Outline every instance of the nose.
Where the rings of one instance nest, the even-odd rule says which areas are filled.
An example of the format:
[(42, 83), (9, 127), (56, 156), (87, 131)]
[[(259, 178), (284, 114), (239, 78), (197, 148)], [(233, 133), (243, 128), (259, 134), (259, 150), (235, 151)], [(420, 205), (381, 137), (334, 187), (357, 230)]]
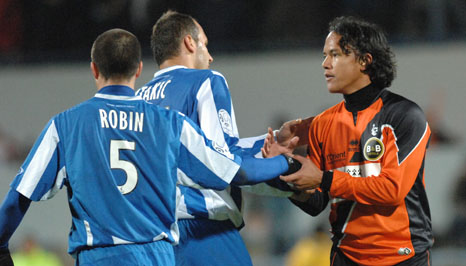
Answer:
[(212, 63), (214, 60), (212, 56), (211, 56), (209, 52), (209, 63)]
[(330, 68), (329, 57), (327, 56), (325, 56), (323, 62), (322, 61), (322, 66), (324, 69), (328, 69)]

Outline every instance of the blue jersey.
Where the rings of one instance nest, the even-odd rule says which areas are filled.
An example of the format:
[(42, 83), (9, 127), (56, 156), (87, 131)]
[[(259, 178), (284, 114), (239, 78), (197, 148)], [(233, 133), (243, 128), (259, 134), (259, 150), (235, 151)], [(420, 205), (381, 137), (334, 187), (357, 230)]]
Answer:
[(67, 186), (69, 202), (72, 215), (72, 226), (69, 238), (69, 252), (73, 253), (81, 249), (120, 244), (135, 243), (145, 243), (160, 240), (176, 243), (179, 239), (175, 213), (178, 192), (176, 187), (177, 183), (188, 185), (224, 190), (231, 181), (240, 167), (241, 159), (227, 152), (221, 154), (214, 150), (210, 141), (205, 139), (203, 134), (197, 125), (180, 113), (163, 109), (144, 101), (135, 95), (131, 88), (123, 86), (108, 86), (103, 88), (92, 98), (53, 117), (42, 132), (10, 187), (33, 201), (50, 199), (63, 185)]
[[(183, 66), (173, 66), (156, 72), (153, 79), (135, 93), (144, 99), (162, 107), (182, 112), (200, 126), (206, 137), (213, 141), (213, 145), (217, 151), (245, 155), (253, 155), (260, 152), (265, 136), (247, 139), (246, 141), (240, 141), (234, 111), (228, 86), (224, 76), (217, 71), (190, 69)], [(240, 227), (243, 221), (241, 210), (242, 202), (241, 191), (238, 187), (232, 186), (222, 191), (206, 189), (198, 189), (180, 186), (181, 192), (183, 196), (177, 210), (178, 218), (182, 219), (205, 218), (215, 220), (231, 220), (235, 226)], [(276, 192), (271, 187), (270, 191)], [(262, 191), (263, 185), (259, 185)], [(290, 196), (287, 191), (286, 196)]]

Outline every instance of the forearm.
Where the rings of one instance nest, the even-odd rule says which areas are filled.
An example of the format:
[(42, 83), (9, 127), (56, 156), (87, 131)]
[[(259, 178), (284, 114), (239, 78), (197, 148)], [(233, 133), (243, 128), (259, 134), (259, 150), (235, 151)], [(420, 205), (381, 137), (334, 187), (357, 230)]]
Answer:
[(3, 202), (0, 208), (0, 249), (6, 249), (8, 246), (8, 242), (10, 238), (16, 229), (19, 225), (25, 214), (30, 204), (31, 200), (30, 200), (14, 190), (10, 189)]
[[(267, 181), (285, 173), (289, 174), (288, 169), (297, 167), (293, 163), (289, 163), (284, 155), (280, 155), (275, 157), (264, 159), (259, 159), (251, 157), (247, 157), (243, 158), (240, 169), (235, 176), (231, 184), (238, 185), (251, 185)], [(295, 172), (298, 168), (294, 169), (291, 170)]]
[[(326, 207), (328, 203), (329, 199), (328, 193), (327, 192), (323, 192), (319, 190), (316, 190), (315, 192), (309, 195), (310, 198), (304, 202), (302, 201), (297, 200), (292, 197), (289, 198), (292, 203), (308, 214), (312, 216), (316, 216), (322, 212)], [(304, 193), (306, 192), (301, 192)]]

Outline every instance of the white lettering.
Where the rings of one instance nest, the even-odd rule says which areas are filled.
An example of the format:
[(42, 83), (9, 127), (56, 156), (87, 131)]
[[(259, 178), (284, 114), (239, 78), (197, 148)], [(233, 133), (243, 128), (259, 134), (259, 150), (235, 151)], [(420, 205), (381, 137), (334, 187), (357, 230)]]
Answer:
[(143, 132), (144, 118), (144, 113), (132, 112), (119, 111), (113, 110), (107, 111), (103, 109), (99, 109), (99, 114), (102, 128), (112, 128), (122, 130), (129, 130), (139, 132)]
[(151, 90), (150, 89), (146, 89), (148, 90), (144, 91), (143, 99), (147, 101), (149, 100)]
[(129, 130), (133, 130), (133, 112), (130, 112), (129, 115), (130, 119), (129, 117)]
[(164, 92), (166, 87), (170, 82), (171, 84), (171, 80), (168, 80), (164, 85), (162, 89), (160, 90), (158, 94), (158, 99), (159, 97), (159, 95), (162, 99), (166, 97), (165, 96)]
[(138, 96), (141, 96), (143, 92), (147, 89), (147, 86), (143, 86), (141, 89), (136, 92), (137, 97)]
[(143, 128), (143, 123), (144, 113), (137, 113), (135, 114), (134, 131), (137, 131), (142, 132)]
[(109, 122), (111, 127), (114, 128), (118, 127), (117, 126), (118, 119), (117, 112), (114, 110), (110, 110), (108, 118), (109, 118)]
[(101, 127), (104, 128), (108, 128), (109, 126), (107, 119), (107, 114), (104, 109), (99, 109), (100, 118), (101, 122)]
[(160, 83), (156, 83), (152, 89), (150, 90), (152, 90), (150, 98), (150, 100), (152, 100), (156, 99), (156, 95), (157, 89), (160, 85), (162, 83), (158, 82)]
[(148, 87), (146, 91), (141, 92), (141, 96), (143, 93), (143, 99), (147, 101), (152, 100), (163, 98), (165, 98), (165, 92), (164, 94), (165, 89), (170, 82), (171, 84), (171, 80), (167, 80), (169, 81), (162, 81), (155, 84), (151, 87)]
[(119, 128), (122, 130), (126, 129), (128, 125), (127, 119), (127, 115), (128, 116), (126, 112), (124, 112), (120, 111), (119, 124)]

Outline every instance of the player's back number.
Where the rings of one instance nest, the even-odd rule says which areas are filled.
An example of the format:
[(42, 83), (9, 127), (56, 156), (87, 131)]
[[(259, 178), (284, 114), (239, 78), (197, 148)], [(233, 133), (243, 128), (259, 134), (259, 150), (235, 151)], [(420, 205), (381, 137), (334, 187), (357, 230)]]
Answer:
[(120, 150), (130, 150), (135, 151), (135, 142), (132, 142), (124, 140), (111, 140), (110, 147), (110, 165), (111, 169), (120, 169), (125, 171), (127, 177), (126, 182), (122, 185), (118, 186), (118, 188), (122, 194), (127, 194), (134, 190), (137, 184), (138, 179), (138, 175), (137, 170), (134, 164), (128, 161), (120, 159)]

